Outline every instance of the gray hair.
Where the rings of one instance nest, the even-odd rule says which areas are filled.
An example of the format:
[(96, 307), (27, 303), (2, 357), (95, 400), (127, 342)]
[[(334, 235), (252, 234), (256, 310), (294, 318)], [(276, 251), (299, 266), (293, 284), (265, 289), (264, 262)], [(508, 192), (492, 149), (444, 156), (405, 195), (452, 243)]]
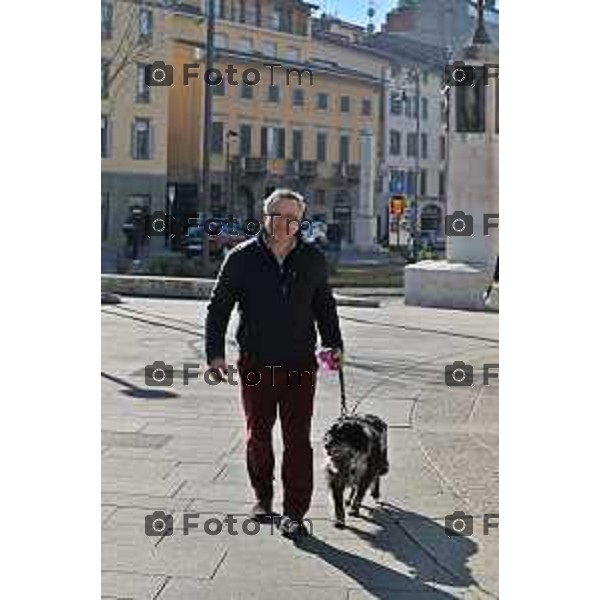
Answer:
[(290, 189), (282, 188), (278, 188), (271, 193), (263, 202), (263, 213), (266, 215), (273, 214), (276, 205), (282, 201), (287, 200), (293, 200), (298, 204), (300, 211), (300, 217), (302, 218), (306, 208), (306, 204), (302, 195)]

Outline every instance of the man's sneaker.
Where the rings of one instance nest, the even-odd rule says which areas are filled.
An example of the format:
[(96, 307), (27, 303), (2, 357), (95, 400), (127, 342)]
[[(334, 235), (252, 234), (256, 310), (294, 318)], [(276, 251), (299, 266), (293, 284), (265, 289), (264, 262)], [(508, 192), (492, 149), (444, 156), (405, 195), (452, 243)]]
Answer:
[(294, 520), (291, 516), (284, 515), (280, 521), (279, 528), (282, 535), (287, 538), (296, 539), (308, 535), (308, 531), (302, 520)]
[(273, 514), (272, 505), (272, 501), (268, 500), (259, 500), (252, 508), (250, 512), (250, 518), (258, 522), (268, 522), (272, 518)]

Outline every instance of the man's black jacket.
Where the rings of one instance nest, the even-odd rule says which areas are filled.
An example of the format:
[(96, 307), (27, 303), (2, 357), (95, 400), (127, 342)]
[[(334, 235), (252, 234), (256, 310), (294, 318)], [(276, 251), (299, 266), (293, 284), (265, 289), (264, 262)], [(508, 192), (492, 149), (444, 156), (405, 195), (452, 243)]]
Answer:
[(250, 354), (259, 364), (298, 367), (313, 363), (316, 346), (315, 322), (317, 324), (323, 346), (343, 349), (335, 300), (328, 284), (325, 256), (319, 249), (298, 237), (296, 244), (280, 266), (261, 233), (230, 250), (223, 263), (208, 304), (206, 323), (206, 361), (225, 356), (225, 334), (233, 306), (238, 302), (239, 322), (236, 337), (240, 351)]

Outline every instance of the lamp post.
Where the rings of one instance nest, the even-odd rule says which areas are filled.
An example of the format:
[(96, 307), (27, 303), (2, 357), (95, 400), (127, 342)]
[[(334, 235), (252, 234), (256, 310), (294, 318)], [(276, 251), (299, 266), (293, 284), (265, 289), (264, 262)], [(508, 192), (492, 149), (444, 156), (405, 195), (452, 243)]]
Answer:
[[(207, 212), (210, 204), (211, 180), (211, 151), (212, 129), (213, 105), (213, 85), (204, 85), (204, 111), (203, 134), (202, 178), (200, 212), (204, 211)], [(206, 73), (212, 73), (214, 62), (214, 34), (216, 17), (215, 0), (207, 0), (208, 8), (208, 13), (206, 35)], [(210, 255), (209, 248), (208, 237), (204, 236), (202, 247), (202, 261), (205, 268), (208, 268)]]
[[(169, 245), (168, 239), (172, 239), (172, 226), (173, 210), (173, 206), (176, 194), (176, 187), (174, 184), (170, 184), (167, 189), (168, 203), (169, 208), (167, 221), (168, 227), (167, 232), (167, 236), (165, 239), (165, 248)], [(172, 241), (171, 244), (171, 249), (173, 249), (172, 246)]]
[(232, 175), (231, 162), (230, 143), (232, 139), (237, 139), (238, 133), (233, 130), (228, 130), (226, 134), (226, 216), (229, 217), (229, 212), (232, 207), (231, 197), (232, 193)]
[[(415, 263), (418, 259), (419, 253), (418, 214), (418, 206), (420, 175), (420, 162), (421, 146), (420, 142), (421, 130), (420, 124), (421, 106), (420, 72), (417, 66), (413, 66), (409, 70), (407, 74), (406, 80), (415, 84), (416, 116), (415, 172), (414, 179), (414, 190), (410, 214), (411, 246), (411, 256)], [(405, 104), (407, 100), (407, 95), (405, 89), (402, 92), (402, 99)]]

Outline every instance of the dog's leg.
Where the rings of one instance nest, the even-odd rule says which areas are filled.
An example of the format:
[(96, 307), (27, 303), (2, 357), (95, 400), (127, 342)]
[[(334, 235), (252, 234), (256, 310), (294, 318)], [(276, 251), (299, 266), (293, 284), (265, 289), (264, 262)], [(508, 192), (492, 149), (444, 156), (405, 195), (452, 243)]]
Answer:
[(348, 515), (355, 516), (359, 516), (359, 511), (362, 501), (371, 481), (372, 477), (368, 471), (360, 480), (357, 486), (356, 492), (353, 498), (352, 504)]
[(350, 506), (356, 494), (357, 485), (352, 485), (350, 489), (350, 492), (347, 499), (346, 498), (345, 504), (346, 506)]
[(342, 477), (330, 475), (329, 482), (330, 493), (333, 500), (335, 517), (334, 520), (334, 526), (337, 528), (345, 528), (345, 512), (343, 499), (344, 487)]
[(371, 488), (371, 495), (373, 499), (378, 500), (380, 497), (380, 478), (378, 475), (374, 480), (372, 485)]

